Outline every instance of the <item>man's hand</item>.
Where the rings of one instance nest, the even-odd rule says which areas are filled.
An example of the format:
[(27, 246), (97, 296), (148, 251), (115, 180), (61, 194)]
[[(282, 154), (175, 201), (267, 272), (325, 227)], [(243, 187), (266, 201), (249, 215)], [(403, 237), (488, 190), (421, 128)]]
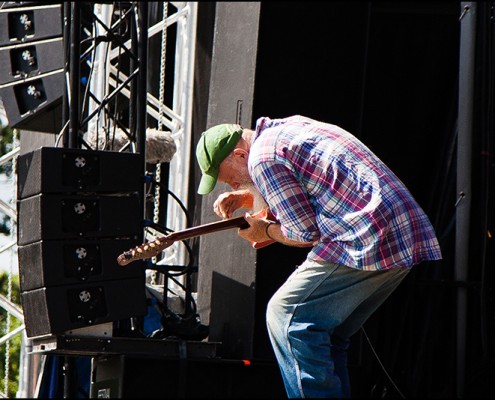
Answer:
[(241, 238), (245, 239), (253, 243), (260, 243), (268, 241), (272, 239), (267, 236), (266, 231), (267, 224), (274, 223), (266, 218), (266, 210), (265, 210), (254, 215), (247, 213), (243, 216), (249, 224), (249, 228), (239, 229), (238, 234)]
[(237, 191), (226, 192), (218, 196), (217, 200), (214, 202), (213, 207), (215, 213), (220, 217), (224, 219), (231, 218), (233, 214), (236, 210), (241, 208), (252, 209), (253, 205), (253, 195), (247, 190), (239, 190)]
[[(318, 240), (311, 242), (302, 242), (289, 239), (282, 234), (281, 230), (281, 226), (266, 209), (252, 215), (247, 212), (244, 216), (245, 220), (250, 224), (249, 228), (238, 229), (238, 235), (243, 238), (252, 242), (250, 243), (260, 243), (268, 241), (281, 243), (288, 246), (305, 248), (308, 247), (312, 247), (318, 244)], [(268, 225), (273, 224), (273, 228), (270, 230), (270, 234), (268, 237)]]

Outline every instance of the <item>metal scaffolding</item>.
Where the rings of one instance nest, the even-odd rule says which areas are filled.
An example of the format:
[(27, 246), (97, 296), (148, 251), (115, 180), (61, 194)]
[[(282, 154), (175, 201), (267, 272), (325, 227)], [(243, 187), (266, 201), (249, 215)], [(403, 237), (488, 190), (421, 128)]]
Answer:
[[(64, 12), (64, 71), (65, 91), (62, 109), (62, 129), (57, 135), (56, 146), (97, 150), (114, 150), (122, 152), (134, 152), (148, 155), (147, 133), (158, 134), (167, 134), (168, 145), (173, 142), (174, 150), (167, 160), (168, 174), (168, 190), (176, 197), (177, 202), (164, 202), (167, 228), (172, 231), (184, 229), (188, 222), (181, 207), (188, 202), (189, 173), (191, 138), (192, 99), (197, 15), (197, 2), (115, 2), (111, 3), (75, 2), (66, 2), (62, 5)], [(32, 362), (36, 355), (30, 354), (32, 342), (26, 337), (23, 325), (0, 338), (1, 344), (18, 335), (22, 335), (21, 365), (20, 369), (18, 397), (34, 397), (39, 383), (40, 361)], [(149, 68), (147, 51), (151, 40), (155, 40), (161, 34), (161, 60), (159, 82), (152, 81), (147, 74)], [(157, 264), (186, 265), (187, 254), (183, 247), (178, 243), (164, 251)], [(1, 297), (0, 304), (9, 314), (22, 321), (22, 311), (8, 299)], [(146, 160), (148, 168), (155, 168), (151, 174), (159, 185), (161, 160)], [(0, 211), (16, 221), (16, 208), (0, 200)], [(0, 159), (0, 165), (14, 160), (20, 151), (18, 145)], [(158, 21), (150, 25), (150, 7), (163, 10)], [(159, 191), (155, 193), (152, 203), (153, 207), (160, 207)], [(12, 243), (3, 247), (0, 251), (17, 247), (14, 238)], [(159, 96), (155, 95), (149, 88), (159, 87)], [(170, 95), (165, 96), (165, 82), (173, 87), (167, 89)], [(167, 79), (165, 79), (165, 66), (167, 59), (173, 60), (167, 64)], [(170, 38), (175, 38), (175, 43), (171, 42)]]

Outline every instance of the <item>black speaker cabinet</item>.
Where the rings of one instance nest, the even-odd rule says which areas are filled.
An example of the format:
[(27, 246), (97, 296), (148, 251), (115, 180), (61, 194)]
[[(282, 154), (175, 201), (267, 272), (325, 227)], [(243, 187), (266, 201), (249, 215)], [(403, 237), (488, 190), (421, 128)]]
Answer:
[(142, 237), (142, 220), (143, 208), (141, 199), (136, 192), (129, 195), (85, 195), (41, 194), (17, 201), (18, 226), (17, 237), (18, 247), (42, 240), (74, 239), (78, 238), (133, 237), (138, 238)]
[(22, 292), (21, 297), (27, 336), (33, 337), (51, 334), (59, 334), (70, 330), (123, 319), (145, 315), (147, 310), (144, 277), (70, 285), (44, 287)]
[(61, 37), (49, 42), (41, 42), (28, 43), (11, 47), (11, 46), (0, 48), (0, 85), (11, 82), (20, 81), (26, 78), (63, 68), (64, 66), (64, 59), (63, 38)]
[(82, 191), (100, 193), (110, 193), (133, 192), (143, 190), (144, 180), (144, 163), (141, 153), (127, 153), (48, 147), (42, 147), (36, 150), (19, 156), (17, 162), (18, 181), (17, 186), (17, 199), (23, 199), (41, 193), (74, 193)]
[(144, 279), (144, 267), (143, 262), (137, 261), (125, 266), (120, 266), (116, 260), (119, 254), (141, 244), (140, 240), (132, 239), (117, 239), (87, 240), (44, 240), (18, 247), (20, 288), (22, 292), (44, 287), (99, 282), (113, 280), (136, 278)]
[(29, 2), (17, 2), (18, 3), (32, 3), (25, 5), (14, 2), (4, 2), (0, 11), (0, 46), (10, 45), (62, 36), (62, 29), (63, 23), (62, 16), (63, 12), (61, 3)]
[(62, 127), (62, 115), (61, 110), (64, 87), (63, 70), (56, 72), (35, 76), (0, 88), (0, 97), (3, 103), (8, 121), (8, 125), (12, 128), (22, 129), (50, 133), (59, 133)]

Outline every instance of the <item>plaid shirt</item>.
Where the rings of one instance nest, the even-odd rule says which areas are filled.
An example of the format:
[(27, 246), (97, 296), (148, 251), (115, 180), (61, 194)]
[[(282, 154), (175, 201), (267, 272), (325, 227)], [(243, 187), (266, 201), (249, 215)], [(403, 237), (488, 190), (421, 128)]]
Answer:
[(409, 267), (422, 261), (441, 259), (441, 251), (433, 228), (427, 216), (398, 177), (360, 141), (348, 132), (337, 126), (320, 122), (301, 116), (294, 116), (283, 119), (271, 119), (264, 117), (258, 119), (248, 161), (249, 172), (255, 184), (280, 223), (283, 234), (290, 239), (305, 242), (318, 241), (307, 256), (309, 260), (338, 263), (362, 270), (373, 270), (388, 269), (396, 266)]

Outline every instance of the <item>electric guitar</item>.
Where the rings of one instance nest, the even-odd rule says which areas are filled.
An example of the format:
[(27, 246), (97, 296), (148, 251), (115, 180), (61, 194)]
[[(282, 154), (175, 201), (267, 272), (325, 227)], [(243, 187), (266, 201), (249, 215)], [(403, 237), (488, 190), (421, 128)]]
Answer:
[[(153, 241), (148, 242), (129, 250), (121, 254), (117, 257), (117, 264), (124, 266), (134, 261), (142, 259), (147, 259), (155, 256), (176, 242), (206, 234), (233, 228), (239, 228), (243, 229), (250, 226), (243, 216), (237, 217), (210, 223), (174, 232), (163, 237), (158, 238)], [(253, 248), (258, 249), (269, 245), (276, 242), (272, 240), (262, 242), (251, 242)]]

